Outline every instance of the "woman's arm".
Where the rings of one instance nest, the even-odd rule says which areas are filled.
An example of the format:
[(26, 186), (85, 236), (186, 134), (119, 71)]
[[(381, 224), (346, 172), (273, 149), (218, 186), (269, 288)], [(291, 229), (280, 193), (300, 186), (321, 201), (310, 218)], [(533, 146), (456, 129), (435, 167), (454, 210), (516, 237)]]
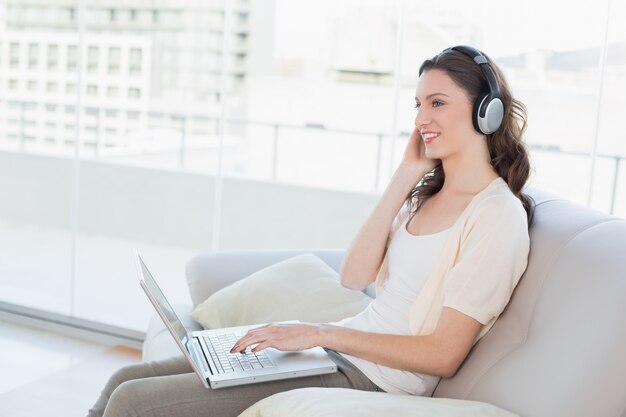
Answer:
[(339, 271), (342, 286), (352, 289), (361, 290), (374, 281), (379, 268), (385, 254), (387, 241), (391, 224), (409, 193), (427, 171), (412, 168), (400, 165), (395, 172), (393, 178), (374, 209), (352, 242), (347, 251)]
[(418, 130), (415, 128), (407, 144), (402, 162), (396, 170), (389, 184), (375, 208), (357, 234), (347, 251), (339, 271), (342, 285), (348, 288), (362, 290), (374, 281), (386, 251), (386, 245), (391, 224), (405, 201), (409, 193), (422, 178), (428, 172), (434, 168), (436, 161), (428, 159), (424, 156), (424, 145)]
[(449, 377), (455, 374), (469, 352), (482, 326), (480, 322), (452, 308), (444, 308), (436, 329), (432, 334), (424, 336), (404, 336), (364, 332), (337, 326), (322, 324), (271, 324), (251, 330), (235, 344), (231, 352), (241, 352), (251, 345), (258, 344), (253, 350), (255, 352), (270, 347), (282, 350), (301, 350), (317, 346), (321, 346), (364, 359), (393, 368), (445, 377)]

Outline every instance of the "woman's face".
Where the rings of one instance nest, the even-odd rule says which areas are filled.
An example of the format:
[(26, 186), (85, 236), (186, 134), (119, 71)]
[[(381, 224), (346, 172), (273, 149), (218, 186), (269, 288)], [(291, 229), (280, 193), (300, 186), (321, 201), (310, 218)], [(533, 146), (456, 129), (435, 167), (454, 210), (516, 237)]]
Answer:
[(423, 72), (418, 81), (416, 93), (416, 105), (418, 109), (415, 120), (415, 125), (419, 130), (424, 141), (426, 157), (433, 159), (443, 159), (450, 155), (461, 151), (474, 141), (478, 140), (483, 136), (474, 130), (471, 117), (474, 104), (469, 101), (465, 91), (460, 87), (442, 70), (432, 69)]

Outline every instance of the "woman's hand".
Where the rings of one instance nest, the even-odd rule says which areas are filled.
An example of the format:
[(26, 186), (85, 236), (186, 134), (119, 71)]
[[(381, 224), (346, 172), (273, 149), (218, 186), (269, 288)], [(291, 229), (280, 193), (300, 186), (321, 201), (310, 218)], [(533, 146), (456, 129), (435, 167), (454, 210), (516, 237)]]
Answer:
[(242, 352), (251, 345), (258, 345), (252, 349), (252, 352), (258, 352), (266, 348), (271, 347), (283, 351), (292, 351), (309, 349), (318, 345), (320, 325), (304, 323), (296, 323), (292, 324), (269, 324), (250, 330), (239, 340), (235, 344), (230, 352), (233, 353)]
[(405, 166), (418, 169), (423, 172), (428, 172), (435, 168), (437, 161), (436, 159), (430, 159), (425, 156), (425, 145), (421, 135), (417, 127), (415, 127), (410, 137), (404, 152), (404, 155), (401, 164)]

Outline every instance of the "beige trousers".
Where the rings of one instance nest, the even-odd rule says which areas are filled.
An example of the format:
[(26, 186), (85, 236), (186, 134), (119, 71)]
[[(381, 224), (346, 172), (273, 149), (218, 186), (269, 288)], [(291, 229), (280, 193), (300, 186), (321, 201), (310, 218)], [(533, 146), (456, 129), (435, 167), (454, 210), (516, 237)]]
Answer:
[(338, 366), (338, 372), (326, 375), (305, 377), (218, 389), (206, 389), (183, 356), (125, 367), (112, 375), (94, 406), (88, 413), (88, 417), (117, 417), (128, 416), (139, 417), (156, 416), (168, 417), (172, 416), (183, 417), (202, 416), (233, 417), (237, 416), (252, 404), (275, 393), (306, 387), (336, 387), (372, 391), (383, 391), (365, 376), (360, 370), (336, 352), (328, 350), (328, 354)]

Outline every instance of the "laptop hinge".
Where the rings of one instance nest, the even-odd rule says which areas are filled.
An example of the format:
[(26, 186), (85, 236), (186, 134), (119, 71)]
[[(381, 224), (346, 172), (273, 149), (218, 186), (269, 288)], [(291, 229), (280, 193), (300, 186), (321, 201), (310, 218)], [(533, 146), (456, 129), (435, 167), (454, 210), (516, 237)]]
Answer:
[(195, 361), (201, 365), (203, 371), (208, 372), (212, 375), (215, 375), (203, 351), (197, 338), (192, 336), (188, 341), (187, 346), (191, 354)]

